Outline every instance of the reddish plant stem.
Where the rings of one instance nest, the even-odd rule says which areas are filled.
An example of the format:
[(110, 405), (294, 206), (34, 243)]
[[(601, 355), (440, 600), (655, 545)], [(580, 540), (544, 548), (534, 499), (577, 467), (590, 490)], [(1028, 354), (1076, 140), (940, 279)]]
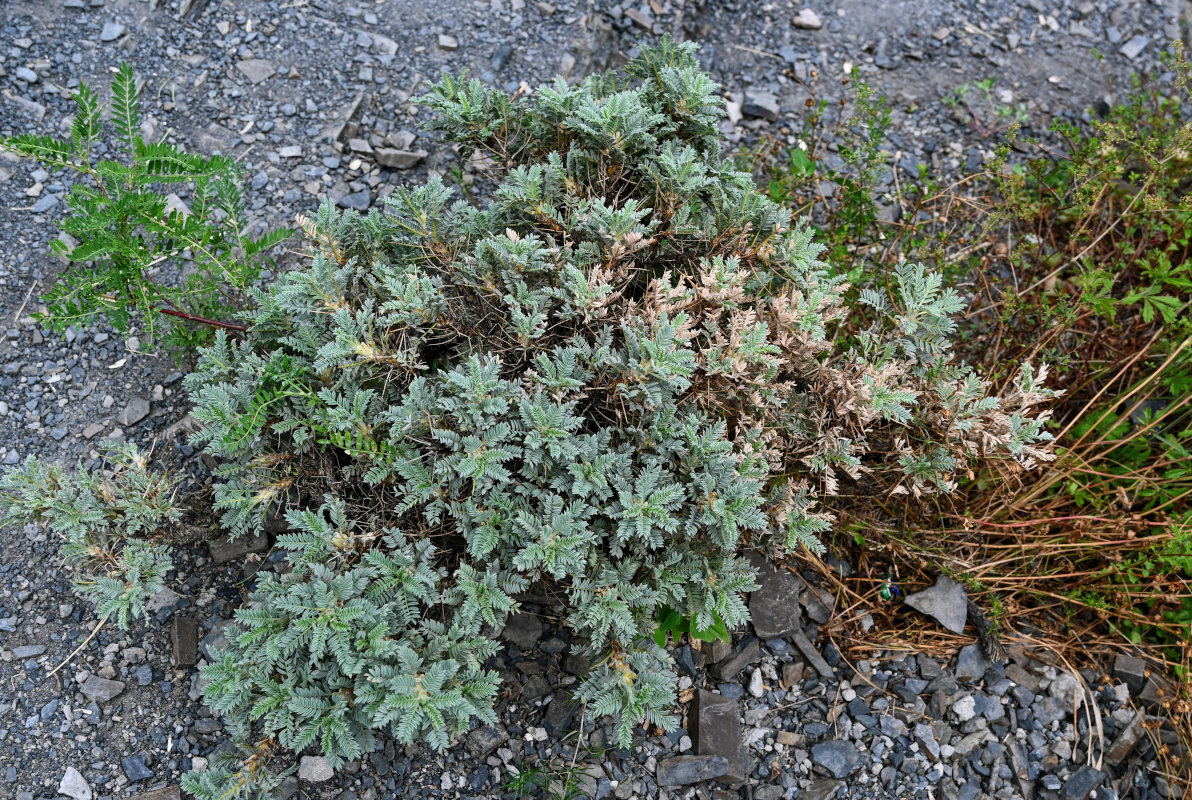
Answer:
[(242, 332), (246, 332), (248, 327), (232, 323), (215, 320), (168, 308), (162, 307), (157, 309), (160, 313), (193, 321), (215, 327)]

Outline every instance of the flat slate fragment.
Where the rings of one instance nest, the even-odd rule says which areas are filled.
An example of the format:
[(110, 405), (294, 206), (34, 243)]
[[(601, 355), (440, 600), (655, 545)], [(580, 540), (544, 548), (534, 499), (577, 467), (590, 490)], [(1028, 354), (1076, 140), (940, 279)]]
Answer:
[(721, 755), (686, 755), (660, 761), (657, 766), (656, 779), (659, 786), (675, 786), (688, 785), (713, 779), (727, 774), (729, 770), (728, 761)]
[(97, 702), (107, 702), (115, 698), (124, 691), (126, 684), (120, 681), (108, 680), (92, 674), (81, 686), (80, 691), (89, 700)]
[(385, 167), (404, 170), (414, 166), (427, 157), (427, 151), (421, 149), (412, 151), (408, 150), (391, 148), (376, 148), (373, 154), (376, 162)]
[(802, 628), (802, 615), (798, 600), (800, 583), (788, 570), (776, 567), (761, 555), (750, 553), (750, 563), (758, 569), (757, 581), (759, 588), (751, 593), (749, 601), (750, 616), (756, 633), (760, 639), (787, 638)]
[(121, 425), (126, 427), (138, 423), (149, 415), (151, 410), (150, 403), (146, 400), (135, 396), (122, 411), (117, 416), (117, 422)]
[(233, 541), (225, 537), (212, 540), (209, 543), (210, 552), (215, 564), (220, 565), (241, 559), (250, 553), (265, 553), (269, 548), (268, 538), (263, 533), (251, 536), (242, 536)]
[(181, 800), (180, 787), (173, 786), (169, 787), (165, 787), (130, 796), (126, 800)]
[(697, 756), (722, 756), (727, 764), (727, 771), (716, 779), (734, 788), (739, 788), (749, 777), (749, 760), (742, 736), (739, 703), (714, 692), (700, 689), (695, 693), (690, 714), (691, 735)]
[(237, 68), (254, 84), (258, 84), (276, 74), (276, 70), (269, 61), (262, 59), (247, 59), (241, 61), (236, 64)]
[(755, 637), (747, 636), (738, 643), (737, 647), (717, 663), (717, 669), (722, 681), (732, 680), (745, 667), (759, 660), (761, 655), (759, 642)]
[(854, 745), (849, 742), (840, 740), (828, 740), (814, 745), (811, 750), (811, 755), (813, 763), (830, 773), (834, 778), (842, 779), (853, 773), (861, 766), (862, 760), (860, 753)]
[(195, 619), (185, 616), (176, 616), (173, 620), (171, 626), (172, 663), (174, 667), (179, 668), (191, 667), (197, 663), (199, 643), (199, 626)]
[(791, 637), (792, 641), (815, 670), (825, 678), (830, 679), (835, 676), (835, 672), (816, 648), (802, 631), (798, 631)]
[(940, 575), (932, 587), (905, 597), (905, 604), (936, 620), (946, 629), (957, 634), (963, 633), (967, 619), (967, 593), (961, 585), (947, 576)]
[(1106, 774), (1088, 765), (1084, 765), (1071, 775), (1064, 785), (1062, 796), (1065, 800), (1086, 800), (1090, 795), (1106, 778)]
[(89, 785), (77, 769), (72, 766), (67, 768), (60, 782), (58, 789), (59, 794), (78, 800), (92, 800), (93, 793)]

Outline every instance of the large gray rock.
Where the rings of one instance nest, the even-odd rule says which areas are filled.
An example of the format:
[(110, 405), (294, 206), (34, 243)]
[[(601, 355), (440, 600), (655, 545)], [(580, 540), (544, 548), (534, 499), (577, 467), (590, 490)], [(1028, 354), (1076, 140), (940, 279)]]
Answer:
[(1144, 735), (1145, 730), (1142, 725), (1143, 719), (1141, 715), (1136, 713), (1127, 725), (1122, 729), (1105, 755), (1105, 759), (1109, 764), (1122, 764), (1132, 752)]
[(727, 770), (717, 779), (733, 788), (738, 788), (746, 782), (750, 771), (748, 756), (743, 740), (740, 722), (740, 708), (738, 702), (713, 692), (700, 689), (695, 693), (690, 714), (690, 732), (697, 756), (721, 756), (726, 760)]
[(334, 773), (325, 756), (303, 756), (299, 762), (298, 777), (302, 780), (312, 782), (325, 782), (333, 777)]
[(747, 116), (773, 121), (779, 119), (781, 113), (777, 96), (769, 92), (751, 90), (746, 93), (742, 109), (743, 113)]
[(717, 663), (717, 670), (722, 681), (733, 680), (741, 670), (760, 659), (760, 645), (757, 639), (752, 637), (746, 637), (739, 642), (736, 648), (732, 650), (725, 658)]
[(101, 703), (112, 700), (124, 691), (126, 684), (120, 681), (108, 680), (92, 674), (83, 684), (80, 690), (88, 700)]
[(466, 741), (469, 752), (477, 758), (482, 759), (502, 745), (509, 741), (509, 734), (502, 726), (486, 726), (474, 729), (467, 734)]
[(391, 148), (376, 148), (373, 155), (377, 163), (384, 167), (403, 170), (411, 168), (426, 158), (428, 154), (426, 150), (410, 150)]
[(371, 204), (372, 197), (370, 189), (363, 189), (363, 190), (345, 195), (337, 201), (340, 207), (361, 211), (367, 211)]
[(250, 553), (263, 553), (269, 550), (269, 542), (267, 537), (263, 534), (248, 536), (241, 536), (233, 541), (225, 537), (212, 540), (208, 543), (211, 555), (216, 565), (220, 565), (242, 559)]
[(154, 773), (146, 764), (145, 754), (141, 753), (131, 756), (121, 759), (122, 769), (127, 779), (131, 782), (137, 782), (150, 779), (154, 777)]
[(123, 36), (126, 30), (126, 25), (113, 21), (109, 21), (104, 23), (100, 36), (101, 42), (111, 42), (116, 40)]
[(688, 785), (721, 777), (729, 772), (729, 762), (721, 755), (685, 755), (664, 760), (657, 763), (656, 780), (659, 786), (675, 786)]
[(842, 779), (852, 774), (861, 766), (862, 758), (856, 747), (848, 741), (838, 740), (828, 740), (817, 744), (812, 747), (811, 755), (813, 763), (825, 770), (835, 778)]
[(788, 570), (777, 568), (760, 554), (750, 553), (750, 561), (758, 570), (757, 582), (760, 587), (750, 595), (749, 606), (750, 614), (755, 631), (760, 639), (787, 638), (802, 628), (802, 616), (798, 600), (800, 583)]
[(266, 59), (244, 59), (235, 65), (253, 84), (258, 84), (274, 75), (276, 71), (272, 64)]
[(941, 575), (932, 587), (908, 596), (904, 601), (907, 605), (936, 620), (946, 629), (957, 634), (963, 633), (967, 618), (967, 593), (961, 585), (947, 576)]
[(560, 690), (550, 702), (543, 719), (543, 725), (551, 736), (557, 736), (568, 730), (572, 723), (578, 706), (571, 693), (566, 690)]
[(790, 638), (803, 655), (823, 678), (833, 678), (835, 674), (831, 667), (802, 631), (798, 631)]
[(962, 681), (974, 682), (979, 680), (989, 668), (989, 664), (985, 658), (979, 644), (974, 643), (961, 648), (958, 656), (954, 672), (957, 680)]
[(940, 755), (940, 746), (936, 739), (932, 726), (926, 723), (917, 723), (912, 731), (916, 742), (918, 742), (923, 751), (927, 753), (933, 761), (938, 759)]
[(197, 663), (199, 643), (199, 628), (198, 623), (195, 619), (185, 616), (178, 616), (173, 619), (171, 630), (172, 662), (175, 668), (184, 668), (193, 666)]
[(543, 626), (538, 617), (528, 613), (518, 613), (509, 617), (502, 632), (502, 637), (522, 650), (531, 650), (536, 647), (543, 633)]
[(1114, 678), (1127, 685), (1132, 695), (1138, 695), (1144, 688), (1147, 676), (1146, 671), (1146, 663), (1141, 659), (1124, 654), (1120, 654), (1115, 657), (1113, 669)]
[(94, 794), (86, 781), (74, 767), (68, 766), (58, 788), (59, 794), (78, 800), (92, 800)]
[(1086, 800), (1090, 795), (1106, 778), (1106, 774), (1088, 765), (1084, 765), (1071, 775), (1063, 786), (1062, 797), (1066, 800)]
[(147, 611), (151, 614), (156, 614), (164, 610), (172, 607), (182, 600), (182, 596), (167, 587), (162, 589), (147, 601), (146, 606)]
[(119, 424), (126, 427), (137, 423), (146, 418), (150, 413), (151, 409), (149, 401), (139, 397), (134, 397), (117, 416), (116, 419)]
[(1136, 35), (1119, 48), (1119, 52), (1123, 55), (1132, 60), (1137, 58), (1149, 44), (1149, 37), (1142, 35)]
[(127, 800), (181, 800), (180, 787), (172, 786), (174, 787), (166, 787), (130, 796)]

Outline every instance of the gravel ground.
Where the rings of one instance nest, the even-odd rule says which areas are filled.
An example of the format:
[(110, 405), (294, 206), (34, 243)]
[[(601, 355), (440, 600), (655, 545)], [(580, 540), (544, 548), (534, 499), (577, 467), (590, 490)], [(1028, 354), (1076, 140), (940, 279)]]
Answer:
[[(725, 133), (741, 145), (798, 129), (808, 96), (839, 98), (841, 79), (853, 65), (894, 102), (891, 163), (911, 177), (922, 162), (942, 177), (977, 168), (992, 152), (993, 107), (966, 119), (941, 101), (959, 85), (996, 77), (993, 102), (1023, 112), (1029, 131), (1120, 97), (1134, 73), (1158, 71), (1161, 45), (1181, 36), (1180, 0), (1075, 2), (819, 1), (807, 11), (800, 2), (525, 0), (348, 0), (184, 0), (177, 2), (113, 0), (0, 0), (0, 133), (59, 130), (72, 109), (68, 94), (81, 80), (106, 89), (113, 67), (127, 59), (144, 82), (145, 136), (167, 136), (200, 152), (234, 154), (250, 179), (250, 209), (263, 228), (281, 224), (329, 195), (345, 207), (364, 209), (400, 186), (454, 166), (452, 151), (417, 132), (423, 112), (407, 103), (443, 70), (463, 70), (506, 89), (622, 64), (635, 42), (669, 32), (701, 43), (703, 61), (724, 87), (731, 114)], [(759, 628), (707, 653), (681, 648), (686, 727), (669, 735), (643, 735), (631, 753), (604, 750), (605, 727), (572, 705), (568, 689), (586, 666), (570, 653), (559, 610), (545, 597), (507, 624), (501, 728), (476, 731), (445, 755), (383, 748), (325, 781), (317, 759), (305, 761), (286, 793), (313, 798), (516, 797), (509, 784), (522, 769), (587, 763), (577, 796), (631, 798), (1084, 798), (1167, 797), (1173, 793), (1154, 770), (1155, 747), (1138, 726), (1159, 692), (1139, 661), (1120, 659), (1101, 674), (1073, 675), (1046, 655), (1012, 647), (1006, 663), (988, 663), (975, 643), (944, 664), (922, 655), (878, 652), (869, 661), (847, 664), (819, 632), (834, 610), (812, 581), (774, 574), (751, 600)], [(164, 787), (157, 800), (175, 797), (181, 772), (202, 764), (223, 741), (221, 725), (197, 700), (194, 644), (216, 640), (241, 597), (244, 555), (218, 545), (179, 545), (178, 568), (151, 621), (124, 632), (105, 627), (61, 672), (48, 675), (92, 629), (93, 614), (71, 594), (52, 536), (28, 529), (7, 531), (0, 559), (0, 796), (19, 798), (120, 798)], [(106, 329), (70, 330), (65, 339), (39, 329), (30, 315), (62, 266), (46, 253), (64, 204), (62, 178), (0, 156), (0, 318), (0, 461), (12, 465), (29, 454), (92, 464), (102, 438), (135, 439), (197, 475), (203, 468), (173, 427), (187, 411), (176, 366)], [(1084, 686), (1099, 707), (1101, 738), (1073, 699)], [(956, 613), (963, 599), (940, 588), (935, 614)]]

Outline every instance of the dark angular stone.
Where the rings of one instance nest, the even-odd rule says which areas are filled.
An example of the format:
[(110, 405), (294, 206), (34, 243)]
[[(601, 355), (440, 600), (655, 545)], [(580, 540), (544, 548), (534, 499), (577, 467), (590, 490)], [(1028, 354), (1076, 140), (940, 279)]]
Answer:
[(982, 787), (980, 779), (972, 779), (959, 787), (958, 800), (975, 800), (980, 795)]
[(943, 673), (941, 665), (927, 655), (919, 654), (916, 658), (920, 676), (925, 679), (931, 680), (940, 677)]
[(1069, 715), (1069, 709), (1067, 704), (1053, 697), (1043, 696), (1036, 699), (1031, 708), (1036, 720), (1044, 726), (1063, 719)]
[(798, 631), (791, 637), (793, 642), (803, 655), (821, 676), (825, 678), (834, 678), (834, 672), (831, 667), (802, 631)]
[(1164, 702), (1172, 699), (1172, 689), (1166, 682), (1157, 676), (1153, 676), (1146, 681), (1142, 690), (1138, 695), (1139, 702), (1153, 709), (1161, 707)]
[(104, 679), (92, 674), (83, 684), (80, 690), (88, 700), (98, 702), (109, 702), (125, 690), (124, 682)]
[(958, 681), (975, 682), (983, 676), (988, 667), (988, 663), (985, 658), (978, 643), (974, 643), (960, 649), (955, 669), (955, 676)]
[(122, 769), (130, 782), (136, 782), (154, 777), (154, 773), (147, 766), (145, 762), (146, 758), (144, 754), (139, 754), (132, 756), (121, 759)]
[(1016, 684), (1025, 687), (1031, 691), (1031, 693), (1036, 694), (1040, 691), (1041, 683), (1038, 675), (1026, 668), (1016, 663), (1010, 663), (1005, 670), (1006, 677)]
[(689, 645), (684, 645), (674, 650), (674, 659), (677, 665), (693, 679), (700, 679), (699, 671), (693, 655), (693, 651)]
[(570, 653), (563, 658), (562, 668), (563, 672), (569, 675), (578, 676), (582, 676), (586, 674), (591, 667), (590, 660), (584, 655), (577, 653)]
[(502, 71), (513, 55), (513, 46), (507, 43), (501, 45), (494, 54), (490, 61), (490, 65), (494, 71)]
[(485, 726), (487, 727), (476, 728), (467, 734), (467, 748), (472, 755), (482, 759), (509, 740), (509, 733), (502, 727)]
[(758, 570), (757, 581), (760, 587), (751, 594), (749, 604), (750, 615), (757, 636), (763, 639), (786, 638), (801, 629), (802, 617), (798, 599), (801, 582), (790, 571), (775, 566), (758, 553), (750, 553), (750, 561)]
[(1115, 657), (1113, 668), (1114, 677), (1127, 685), (1132, 695), (1136, 696), (1141, 692), (1145, 685), (1147, 677), (1146, 672), (1146, 663), (1141, 659), (1124, 654), (1120, 654)]
[(368, 188), (358, 192), (348, 194), (338, 200), (338, 205), (343, 208), (351, 209), (359, 211), (367, 211), (371, 204), (371, 192)]
[(738, 703), (713, 692), (700, 689), (695, 693), (690, 714), (690, 732), (695, 748), (695, 754), (701, 756), (722, 756), (727, 763), (727, 771), (717, 779), (733, 788), (739, 788), (747, 779), (750, 773), (748, 756), (744, 745), (740, 723), (740, 708)]
[(127, 800), (181, 800), (180, 787), (171, 786), (133, 795), (127, 798)]
[(220, 565), (242, 559), (250, 553), (263, 553), (269, 550), (268, 538), (263, 533), (251, 536), (242, 536), (233, 541), (225, 537), (212, 540), (208, 543), (211, 555), (216, 565)]
[(780, 116), (780, 109), (777, 96), (769, 92), (752, 90), (746, 92), (742, 108), (742, 112), (747, 116), (776, 121)]
[(812, 747), (811, 754), (812, 762), (829, 773), (833, 777), (839, 779), (845, 778), (854, 772), (861, 766), (862, 758), (856, 747), (849, 742), (841, 740), (828, 740), (817, 744)]
[(745, 694), (744, 688), (738, 683), (730, 683), (718, 684), (717, 689), (721, 695), (731, 700), (740, 700)]
[(468, 780), (469, 786), (472, 791), (477, 793), (481, 792), (490, 779), (491, 772), (487, 766), (482, 765), (468, 775)]
[(543, 634), (543, 626), (541, 621), (537, 616), (527, 613), (519, 613), (510, 616), (505, 625), (501, 635), (505, 639), (524, 651), (532, 650), (536, 647)]
[(560, 690), (548, 705), (544, 719), (544, 726), (549, 733), (556, 736), (569, 728), (574, 718), (576, 710), (576, 704), (571, 694), (565, 690)]
[(1088, 796), (1106, 779), (1106, 774), (1088, 765), (1084, 765), (1071, 775), (1065, 783), (1062, 792), (1063, 800), (1087, 800)]
[(825, 625), (830, 622), (835, 604), (835, 599), (830, 592), (821, 589), (809, 582), (803, 581), (804, 590), (801, 595), (801, 602), (808, 617), (820, 625)]
[(913, 732), (914, 737), (922, 749), (930, 756), (933, 761), (938, 759), (940, 755), (940, 748), (931, 726), (925, 723), (920, 723), (915, 725)]
[(656, 780), (659, 786), (677, 786), (688, 785), (718, 778), (727, 774), (729, 770), (729, 763), (722, 755), (684, 755), (657, 762)]
[(540, 675), (533, 675), (528, 677), (523, 685), (522, 692), (523, 697), (529, 700), (535, 700), (547, 696), (551, 691), (550, 685), (546, 678)]
[(906, 597), (905, 601), (907, 605), (936, 620), (946, 629), (957, 634), (963, 633), (967, 618), (967, 594), (961, 585), (947, 576), (940, 575), (933, 586)]
[(722, 680), (729, 680), (733, 678), (745, 667), (757, 661), (760, 657), (760, 645), (757, 639), (751, 636), (747, 636), (740, 641), (737, 646), (727, 658), (717, 664), (717, 669)]
[(1141, 714), (1135, 714), (1128, 724), (1122, 729), (1105, 755), (1105, 760), (1112, 764), (1121, 764), (1129, 756), (1143, 736), (1142, 718)]
[(179, 615), (174, 617), (171, 624), (171, 655), (174, 668), (185, 668), (193, 666), (197, 663), (199, 643), (199, 629), (198, 622), (191, 617)]

